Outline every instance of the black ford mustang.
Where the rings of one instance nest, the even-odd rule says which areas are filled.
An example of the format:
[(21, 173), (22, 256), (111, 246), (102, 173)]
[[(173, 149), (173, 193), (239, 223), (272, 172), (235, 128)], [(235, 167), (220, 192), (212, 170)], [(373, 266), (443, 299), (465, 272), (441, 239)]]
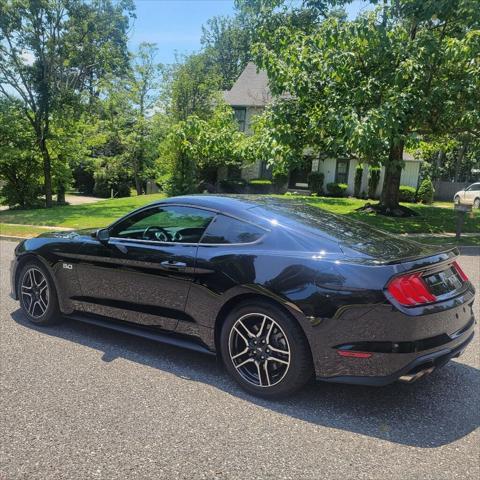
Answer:
[(358, 222), (339, 217), (289, 198), (201, 196), (171, 198), (140, 208), (104, 229), (46, 234), (19, 243), (12, 266), (12, 291), (28, 318), (36, 324), (49, 324), (64, 316), (211, 353), (219, 352), (229, 373), (249, 392), (268, 397), (292, 393), (314, 376), (327, 381), (382, 385), (398, 380), (411, 382), (461, 354), (473, 337), (475, 321), (473, 315), (474, 288), (456, 262), (457, 250), (426, 246), (383, 233)]

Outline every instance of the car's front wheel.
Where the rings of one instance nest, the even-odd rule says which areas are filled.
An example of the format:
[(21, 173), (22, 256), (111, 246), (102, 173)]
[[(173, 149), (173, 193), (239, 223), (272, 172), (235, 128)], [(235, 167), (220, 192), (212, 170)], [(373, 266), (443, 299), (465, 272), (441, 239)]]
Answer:
[(47, 270), (39, 261), (33, 260), (25, 264), (21, 270), (18, 279), (17, 290), (22, 310), (30, 321), (38, 325), (46, 325), (56, 323), (59, 319), (60, 315), (55, 287)]
[(220, 342), (223, 361), (229, 374), (246, 390), (250, 393), (267, 398), (278, 397), (291, 394), (301, 388), (312, 378), (313, 370), (311, 355), (308, 343), (303, 332), (298, 323), (280, 308), (267, 302), (258, 301), (242, 304), (229, 313), (223, 325)]
[(458, 195), (454, 197), (454, 203), (455, 205), (459, 205), (460, 203), (460, 198)]

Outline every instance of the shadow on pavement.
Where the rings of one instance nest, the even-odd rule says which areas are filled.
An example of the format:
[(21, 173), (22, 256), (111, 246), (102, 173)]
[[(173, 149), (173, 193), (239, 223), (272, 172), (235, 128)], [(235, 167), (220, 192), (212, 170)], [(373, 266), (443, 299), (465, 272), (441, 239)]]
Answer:
[(212, 357), (143, 339), (68, 319), (56, 326), (38, 327), (30, 323), (18, 309), (12, 315), (13, 320), (23, 326), (37, 331), (42, 334), (50, 335), (81, 344), (102, 352), (102, 361), (109, 362), (122, 358), (170, 373), (187, 380), (206, 383), (225, 392), (281, 414), (306, 422), (326, 427), (348, 431), (404, 445), (425, 448), (438, 447), (456, 441), (478, 428), (480, 421), (478, 402), (480, 387), (480, 371), (475, 368), (453, 361), (441, 370), (416, 383), (409, 385), (399, 383), (380, 388), (323, 383), (313, 383), (293, 397), (280, 401), (269, 401), (256, 398), (244, 392), (226, 375), (221, 365)]

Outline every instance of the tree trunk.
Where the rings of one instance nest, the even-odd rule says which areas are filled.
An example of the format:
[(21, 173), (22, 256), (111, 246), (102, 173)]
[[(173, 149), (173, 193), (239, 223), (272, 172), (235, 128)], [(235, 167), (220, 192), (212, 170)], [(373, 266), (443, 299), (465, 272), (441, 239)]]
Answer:
[(53, 204), (52, 197), (52, 189), (51, 166), (51, 161), (49, 153), (47, 147), (46, 142), (44, 138), (42, 138), (39, 143), (39, 146), (43, 160), (44, 180), (45, 201), (45, 205), (47, 208), (51, 208)]
[(66, 197), (65, 199), (66, 190), (64, 186), (60, 186), (57, 190), (57, 204), (60, 205), (65, 205), (66, 203)]
[(456, 156), (456, 160), (454, 178), (455, 182), (459, 182), (460, 181), (460, 177), (461, 169), (465, 153), (466, 148), (465, 145), (462, 145), (459, 150)]
[(399, 208), (399, 191), (403, 158), (403, 142), (396, 145), (392, 145), (390, 149), (388, 161), (385, 167), (385, 173), (382, 191), (380, 199), (380, 204), (383, 208), (393, 210)]
[(135, 171), (134, 174), (135, 187), (136, 189), (137, 195), (142, 195), (143, 193), (143, 187), (142, 182), (138, 174), (138, 171)]

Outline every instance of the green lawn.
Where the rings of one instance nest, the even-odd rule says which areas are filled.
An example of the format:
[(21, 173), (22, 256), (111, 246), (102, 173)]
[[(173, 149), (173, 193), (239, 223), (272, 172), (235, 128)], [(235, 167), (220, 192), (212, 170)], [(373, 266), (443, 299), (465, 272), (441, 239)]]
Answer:
[[(74, 228), (101, 227), (107, 225), (116, 219), (135, 208), (162, 198), (162, 194), (149, 195), (107, 200), (91, 204), (55, 207), (50, 209), (16, 210), (0, 211), (0, 224), (18, 224), (42, 226), (52, 226)], [(418, 212), (420, 216), (409, 218), (394, 218), (377, 215), (361, 213), (354, 211), (365, 204), (364, 200), (344, 198), (286, 196), (284, 198), (299, 199), (312, 205), (353, 219), (360, 220), (378, 228), (394, 233), (430, 233), (441, 234), (455, 231), (455, 216), (452, 204), (443, 202), (430, 206), (408, 204), (409, 207)], [(480, 233), (480, 211), (476, 210), (471, 218), (470, 215), (466, 220), (463, 231), (473, 233)], [(26, 227), (25, 232), (34, 234), (38, 231), (30, 230)], [(8, 226), (4, 225), (1, 230), (6, 231)]]
[(101, 227), (106, 226), (119, 217), (140, 206), (147, 204), (164, 197), (163, 194), (148, 195), (106, 200), (95, 203), (80, 205), (71, 205), (54, 207), (50, 209), (14, 210), (8, 210), (0, 211), (0, 223), (19, 224), (25, 224), (43, 226), (55, 226), (73, 228)]
[[(419, 216), (407, 218), (396, 218), (379, 215), (356, 212), (355, 210), (365, 204), (365, 200), (349, 198), (302, 197), (303, 200), (312, 205), (335, 213), (344, 215), (350, 218), (362, 221), (378, 228), (394, 233), (447, 233), (455, 232), (455, 214), (453, 208), (453, 204), (447, 204), (443, 202), (438, 205), (429, 206), (418, 204), (404, 204), (418, 213)], [(472, 217), (468, 216), (463, 227), (463, 232), (476, 233), (480, 233), (480, 210), (475, 210)]]

